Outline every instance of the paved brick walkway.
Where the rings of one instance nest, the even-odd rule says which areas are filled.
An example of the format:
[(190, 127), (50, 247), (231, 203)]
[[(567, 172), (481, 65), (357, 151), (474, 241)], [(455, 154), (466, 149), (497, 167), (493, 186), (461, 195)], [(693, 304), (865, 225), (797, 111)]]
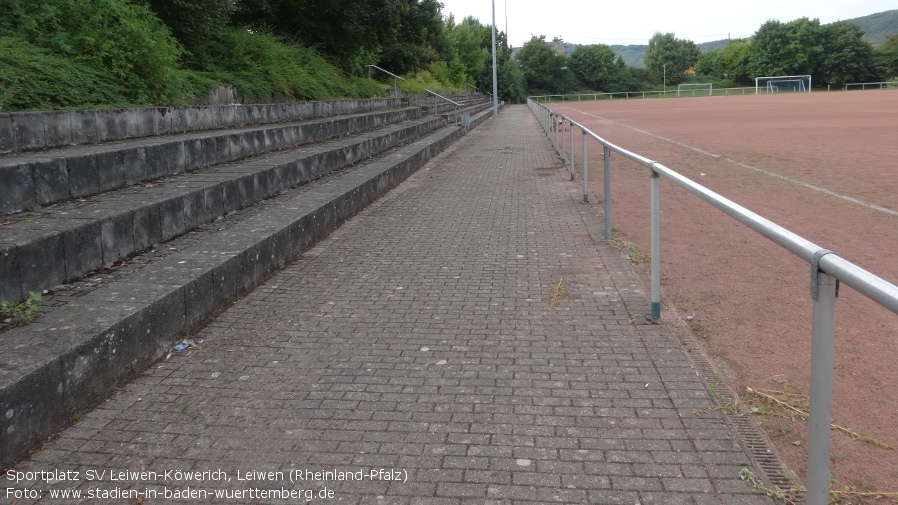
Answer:
[[(595, 209), (580, 202), (579, 186), (566, 178), (527, 107), (515, 106), (481, 126), (399, 188), (229, 310), (200, 333), (202, 349), (177, 354), (159, 363), (23, 464), (19, 472), (53, 470), (63, 481), (6, 481), (7, 488), (40, 490), (40, 503), (79, 503), (73, 499), (51, 499), (49, 490), (95, 491), (93, 503), (304, 503), (379, 504), (533, 504), (558, 503), (770, 504), (737, 476), (748, 460), (717, 413), (696, 416), (692, 410), (712, 405), (675, 338), (661, 325), (638, 324), (650, 306), (619, 252), (602, 244)], [(563, 279), (564, 290), (552, 309), (550, 287)], [(214, 498), (215, 490), (238, 494), (236, 499)], [(277, 497), (289, 490), (299, 493), (289, 500)]]

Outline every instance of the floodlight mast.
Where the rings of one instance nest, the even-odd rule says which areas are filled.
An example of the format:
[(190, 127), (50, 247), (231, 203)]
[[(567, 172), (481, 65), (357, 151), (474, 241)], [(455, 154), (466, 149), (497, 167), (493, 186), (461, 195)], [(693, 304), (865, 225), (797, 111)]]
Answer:
[(498, 101), (497, 78), (496, 37), (495, 0), (492, 0), (492, 55), (493, 77), (493, 115), (498, 116)]

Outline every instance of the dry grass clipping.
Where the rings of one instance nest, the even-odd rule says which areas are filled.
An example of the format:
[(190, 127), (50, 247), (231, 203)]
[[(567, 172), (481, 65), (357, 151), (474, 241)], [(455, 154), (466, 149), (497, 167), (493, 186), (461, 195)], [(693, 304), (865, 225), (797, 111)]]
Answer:
[[(747, 387), (746, 392), (783, 409), (787, 412), (797, 414), (802, 420), (809, 420), (809, 413), (804, 398), (792, 393), (788, 393), (784, 391), (771, 391), (757, 390)], [(832, 423), (832, 428), (843, 432), (855, 439), (886, 450), (896, 450), (892, 446), (856, 432), (847, 427)], [(797, 405), (793, 403), (795, 397), (800, 398), (803, 402)]]
[(549, 291), (551, 295), (549, 304), (550, 308), (554, 308), (559, 300), (565, 295), (567, 284), (567, 280), (562, 276), (557, 284), (553, 284)]

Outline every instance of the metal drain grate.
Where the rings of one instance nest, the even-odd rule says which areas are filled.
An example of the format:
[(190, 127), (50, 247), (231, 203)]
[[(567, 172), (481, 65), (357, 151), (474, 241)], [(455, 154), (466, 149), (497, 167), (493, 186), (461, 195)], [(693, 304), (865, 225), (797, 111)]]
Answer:
[[(728, 425), (732, 427), (748, 456), (763, 473), (763, 477), (767, 483), (789, 494), (789, 498), (799, 498), (793, 490), (793, 482), (788, 476), (788, 469), (756, 422), (750, 416), (728, 413), (722, 410), (720, 411)], [(735, 400), (737, 396), (719, 376), (697, 341), (688, 329), (676, 328), (676, 333), (691, 363), (698, 373), (705, 386), (713, 386), (719, 395), (714, 401), (719, 407)]]

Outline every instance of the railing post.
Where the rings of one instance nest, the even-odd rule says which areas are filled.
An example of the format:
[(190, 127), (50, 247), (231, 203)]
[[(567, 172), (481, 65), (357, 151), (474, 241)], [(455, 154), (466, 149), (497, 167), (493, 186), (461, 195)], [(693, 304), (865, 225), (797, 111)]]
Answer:
[(560, 153), (563, 165), (567, 165), (567, 157), (565, 151), (565, 135), (564, 126), (565, 120), (564, 116), (560, 116), (559, 126), (561, 130), (560, 136), (561, 140), (560, 145), (560, 149), (561, 153)]
[(582, 139), (583, 163), (583, 201), (588, 203), (588, 190), (587, 185), (588, 175), (588, 167), (587, 154), (588, 150), (586, 129), (583, 129)]
[(611, 149), (603, 144), (603, 172), (604, 186), (603, 190), (604, 198), (604, 228), (605, 240), (611, 240), (612, 227), (611, 212)]
[(557, 118), (555, 113), (553, 112), (550, 116), (551, 129), (552, 133), (552, 144), (557, 154), (558, 150), (557, 149)]
[(808, 468), (806, 501), (807, 505), (825, 505), (829, 503), (831, 425), (833, 373), (835, 306), (837, 291), (837, 282), (833, 277), (818, 270), (816, 262), (812, 262), (812, 275), (816, 275), (816, 290), (813, 303), (813, 318), (811, 352), (810, 412), (809, 429)]
[(573, 123), (571, 123), (571, 131), (569, 136), (570, 138), (570, 164), (569, 168), (570, 176), (570, 180), (573, 181), (574, 179), (575, 164), (574, 159), (574, 130)]
[(584, 153), (583, 172), (582, 178), (583, 194), (583, 202), (589, 202), (588, 181), (588, 169), (585, 154), (587, 150), (587, 137), (584, 131), (583, 140), (583, 149)]
[(653, 320), (660, 320), (661, 316), (660, 264), (660, 175), (652, 167), (651, 172), (651, 274), (651, 310)]

